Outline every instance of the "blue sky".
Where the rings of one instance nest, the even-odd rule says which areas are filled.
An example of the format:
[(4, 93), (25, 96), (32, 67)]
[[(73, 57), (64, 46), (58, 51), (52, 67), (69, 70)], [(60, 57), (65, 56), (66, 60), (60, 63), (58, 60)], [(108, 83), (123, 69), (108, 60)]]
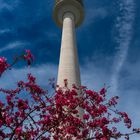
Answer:
[[(120, 103), (119, 108), (122, 110), (126, 110), (134, 121), (134, 127), (140, 127), (140, 86), (140, 45), (140, 1), (138, 0), (84, 0), (85, 10), (85, 19), (82, 25), (76, 30), (77, 34), (77, 45), (78, 49), (81, 73), (82, 83), (83, 85), (87, 85), (89, 88), (98, 90), (105, 84), (111, 86), (108, 92), (109, 95), (120, 95)], [(57, 73), (59, 58), (61, 38), (61, 29), (56, 26), (52, 18), (53, 0), (0, 0), (0, 56), (4, 56), (8, 58), (11, 63), (12, 57), (16, 54), (20, 54), (25, 49), (30, 49), (33, 53), (35, 57), (35, 61), (32, 67), (29, 69), (21, 64), (18, 64), (14, 69), (9, 72), (6, 72), (0, 80), (0, 86), (6, 88), (14, 86), (17, 80), (24, 79), (27, 72), (31, 72), (38, 77), (38, 83), (45, 87), (47, 85), (49, 77), (57, 77)], [(139, 140), (140, 136), (131, 137), (134, 140)]]

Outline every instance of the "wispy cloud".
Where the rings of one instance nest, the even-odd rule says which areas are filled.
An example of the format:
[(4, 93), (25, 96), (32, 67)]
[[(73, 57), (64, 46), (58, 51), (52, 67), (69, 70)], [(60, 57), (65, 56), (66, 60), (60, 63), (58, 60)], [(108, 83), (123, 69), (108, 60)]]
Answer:
[(128, 51), (131, 41), (133, 33), (133, 24), (135, 17), (135, 4), (134, 0), (121, 0), (119, 4), (120, 9), (120, 14), (117, 18), (115, 28), (117, 32), (118, 30), (119, 35), (115, 37), (115, 40), (118, 45), (117, 52), (116, 56), (115, 57), (113, 68), (113, 73), (111, 78), (112, 92), (116, 94), (117, 94), (118, 86), (118, 84), (119, 74), (125, 61), (127, 57)]
[(10, 50), (19, 48), (24, 47), (30, 44), (28, 42), (16, 41), (11, 43), (10, 43), (2, 48), (0, 48), (0, 53), (2, 53), (4, 51), (9, 51)]
[(81, 67), (81, 77), (82, 85), (86, 86), (90, 89), (92, 89), (97, 90), (97, 91), (101, 89), (104, 85), (105, 83), (108, 87), (109, 83), (108, 82), (110, 77), (109, 76), (109, 72), (108, 74), (104, 68), (101, 68), (94, 64), (95, 63), (91, 61), (87, 61), (86, 64)]
[[(49, 63), (50, 64), (45, 64), (34, 66), (29, 67), (31, 68), (25, 67), (27, 66), (20, 68), (14, 68), (11, 70), (6, 71), (0, 78), (0, 87), (6, 88), (10, 88), (15, 86), (16, 82), (20, 80), (24, 80), (25, 79), (27, 74), (30, 73), (32, 73), (35, 77), (36, 75), (37, 80), (39, 84), (45, 87), (48, 83), (48, 79), (51, 78), (57, 78), (57, 73), (58, 65)], [(99, 90), (103, 87), (104, 83), (109, 84), (107, 83), (109, 79), (109, 74), (107, 74), (105, 70), (98, 68), (100, 67), (95, 66), (93, 62), (87, 62), (85, 65), (81, 66), (81, 75), (82, 85), (87, 86), (87, 87), (95, 90)]]
[(12, 2), (10, 2), (10, 3), (3, 0), (0, 0), (0, 11), (4, 10), (2, 9), (6, 9), (10, 11), (11, 11), (19, 4), (19, 0), (12, 0)]
[(20, 68), (16, 69), (14, 68), (11, 70), (6, 71), (2, 76), (1, 78), (0, 76), (0, 87), (5, 88), (11, 88), (15, 86), (17, 81), (21, 80), (25, 80), (27, 76), (28, 73), (32, 73), (37, 79), (38, 84), (42, 86), (44, 86), (48, 85), (48, 80), (49, 78), (53, 78), (56, 77), (57, 70), (57, 66), (53, 64), (43, 64), (45, 65), (40, 65), (33, 67), (27, 68), (29, 67)]
[(11, 30), (9, 29), (1, 29), (0, 31), (0, 35), (11, 32)]
[(94, 7), (90, 8), (86, 10), (86, 14), (85, 19), (86, 17), (85, 21), (85, 25), (87, 26), (94, 22), (94, 20), (98, 18), (103, 19), (108, 15), (108, 13), (106, 9), (102, 7), (94, 9), (92, 8)]

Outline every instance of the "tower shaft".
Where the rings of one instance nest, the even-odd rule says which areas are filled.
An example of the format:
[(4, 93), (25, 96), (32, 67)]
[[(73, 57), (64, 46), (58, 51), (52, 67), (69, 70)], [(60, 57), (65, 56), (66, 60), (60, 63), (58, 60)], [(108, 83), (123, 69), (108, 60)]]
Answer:
[(66, 12), (63, 17), (63, 24), (62, 28), (63, 28), (62, 34), (61, 49), (59, 64), (58, 77), (57, 84), (61, 86), (64, 86), (64, 79), (67, 79), (68, 81), (68, 87), (71, 88), (72, 84), (74, 84), (78, 86), (80, 86), (81, 83), (80, 78), (80, 74), (78, 58), (77, 51), (76, 41), (75, 28), (75, 21), (73, 13), (69, 12)]
[[(84, 11), (83, 0), (55, 0), (53, 15), (54, 20), (59, 27), (62, 27), (62, 33), (61, 48), (59, 64), (58, 75), (57, 83), (60, 87), (64, 87), (64, 80), (67, 79), (68, 81), (68, 88), (71, 89), (73, 84), (77, 85), (75, 86), (80, 86), (81, 84), (80, 76), (80, 72), (78, 58), (76, 42), (76, 39), (75, 28), (80, 26), (84, 18)], [(79, 112), (77, 117), (78, 117), (82, 118), (83, 114), (83, 110), (79, 107), (77, 107), (77, 109)], [(78, 92), (79, 96), (81, 96), (79, 90)], [(52, 139), (50, 140), (53, 140), (53, 135), (52, 133)], [(61, 128), (64, 125), (60, 125)], [(74, 140), (75, 140), (75, 138), (71, 139)]]

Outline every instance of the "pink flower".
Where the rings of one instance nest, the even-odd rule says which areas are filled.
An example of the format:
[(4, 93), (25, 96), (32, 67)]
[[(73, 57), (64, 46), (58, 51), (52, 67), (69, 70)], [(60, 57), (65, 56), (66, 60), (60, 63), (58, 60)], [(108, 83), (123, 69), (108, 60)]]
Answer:
[(89, 119), (89, 115), (88, 114), (84, 114), (83, 117), (83, 119), (88, 120)]
[(15, 132), (16, 135), (17, 133), (17, 135), (21, 133), (22, 131), (22, 127), (18, 127)]
[(2, 119), (1, 121), (0, 119), (0, 127), (2, 127), (3, 123)]
[(115, 96), (110, 99), (108, 104), (111, 106), (115, 106), (117, 104), (117, 100), (120, 98), (117, 96)]
[(3, 57), (0, 57), (0, 76), (9, 66), (8, 62), (7, 64), (7, 59)]
[(104, 138), (101, 138), (101, 140), (110, 140), (106, 137), (102, 137)]
[(32, 55), (30, 50), (25, 50), (26, 54), (24, 55), (24, 59), (27, 61), (28, 65), (31, 65), (31, 61), (32, 62), (34, 58), (33, 55)]
[(36, 79), (35, 77), (31, 75), (31, 73), (28, 74), (28, 79), (30, 83), (35, 83)]
[(24, 109), (24, 110), (28, 109), (28, 102), (26, 101), (24, 101), (20, 99), (18, 101), (18, 108), (20, 109)]
[(82, 135), (83, 137), (87, 137), (88, 133), (89, 135), (89, 131), (90, 130), (86, 129), (82, 131)]
[(104, 88), (103, 87), (100, 91), (100, 93), (104, 98), (105, 96), (105, 94), (107, 90)]
[(6, 124), (9, 126), (11, 124), (12, 120), (11, 118), (7, 117), (6, 118)]

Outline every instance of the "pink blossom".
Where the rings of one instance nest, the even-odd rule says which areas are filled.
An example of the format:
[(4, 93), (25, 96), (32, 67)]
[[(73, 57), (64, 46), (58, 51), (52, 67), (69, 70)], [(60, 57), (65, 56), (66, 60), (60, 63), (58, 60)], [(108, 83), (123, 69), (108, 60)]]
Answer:
[(22, 131), (22, 127), (18, 127), (15, 132), (15, 134), (19, 135)]
[(0, 76), (9, 66), (8, 62), (7, 64), (7, 59), (3, 57), (0, 57)]
[(83, 119), (88, 120), (89, 119), (89, 115), (88, 114), (84, 114), (83, 117)]
[(28, 65), (31, 65), (31, 61), (32, 62), (34, 58), (33, 55), (32, 55), (30, 50), (25, 50), (26, 54), (24, 56), (25, 61), (26, 60)]

